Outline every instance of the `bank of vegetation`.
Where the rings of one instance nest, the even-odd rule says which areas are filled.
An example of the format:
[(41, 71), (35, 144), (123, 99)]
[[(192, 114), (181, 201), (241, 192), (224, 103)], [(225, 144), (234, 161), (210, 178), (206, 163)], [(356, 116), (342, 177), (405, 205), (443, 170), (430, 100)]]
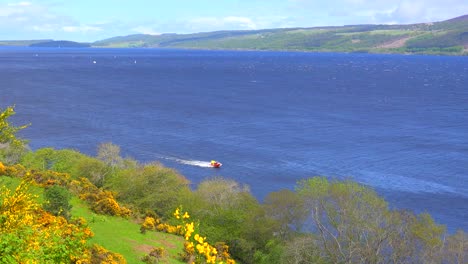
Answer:
[(86, 47), (131, 48), (181, 48), (219, 50), (262, 50), (285, 51), (332, 52), (359, 53), (423, 54), (450, 55), (468, 55), (468, 15), (467, 15), (440, 22), (393, 25), (354, 25), (319, 27), (284, 28), (253, 30), (231, 30), (185, 34), (176, 34), (172, 33), (159, 35), (139, 34), (124, 36), (119, 36), (96, 41), (92, 43), (79, 43), (67, 41), (39, 40), (0, 40), (0, 46), (64, 47)]
[(23, 140), (16, 137), (17, 132), (25, 127), (14, 127), (9, 121), (15, 110), (9, 107), (0, 111), (0, 184), (3, 188), (0, 195), (0, 263), (467, 263), (468, 236), (461, 230), (449, 235), (445, 227), (435, 222), (429, 214), (390, 209), (386, 201), (369, 188), (351, 181), (330, 180), (324, 177), (315, 177), (299, 181), (294, 190), (280, 190), (268, 194), (262, 204), (250, 193), (248, 186), (226, 178), (208, 178), (194, 189), (190, 189), (189, 180), (174, 170), (155, 162), (146, 164), (121, 156), (119, 147), (110, 143), (100, 144), (94, 158), (74, 150), (46, 148), (30, 151)]
[(441, 22), (401, 25), (353, 25), (329, 27), (294, 28), (235, 31), (223, 31), (186, 34), (173, 34), (151, 35), (140, 34), (116, 37), (94, 42), (92, 46), (107, 47), (185, 48), (206, 49), (252, 50), (310, 51), (315, 52), (342, 52), (375, 53), (422, 54), (468, 55), (468, 15), (459, 17)]

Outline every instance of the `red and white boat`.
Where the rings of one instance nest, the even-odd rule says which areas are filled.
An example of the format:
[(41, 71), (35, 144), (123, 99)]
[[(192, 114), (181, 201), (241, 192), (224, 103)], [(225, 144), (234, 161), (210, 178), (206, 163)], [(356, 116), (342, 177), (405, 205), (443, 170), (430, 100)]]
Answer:
[(223, 164), (217, 161), (213, 160), (210, 162), (211, 167), (216, 168), (220, 168), (222, 165)]

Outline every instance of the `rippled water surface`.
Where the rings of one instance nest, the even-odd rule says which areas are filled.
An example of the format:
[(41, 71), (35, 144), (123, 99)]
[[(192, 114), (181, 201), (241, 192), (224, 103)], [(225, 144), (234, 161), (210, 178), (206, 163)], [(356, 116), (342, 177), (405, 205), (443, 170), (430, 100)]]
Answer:
[[(206, 177), (221, 175), (250, 185), (252, 192), (261, 200), (268, 192), (294, 187), (296, 181), (316, 174), (337, 178), (350, 178), (374, 188), (387, 199), (392, 207), (409, 209), (417, 212), (428, 211), (441, 223), (447, 224), (450, 230), (468, 228), (468, 57), (463, 57), (257, 52), (202, 51), (136, 49), (56, 49), (0, 48), (0, 107), (16, 104), (17, 115), (14, 121), (33, 123), (22, 135), (30, 140), (32, 149), (49, 146), (76, 149), (93, 155), (99, 143), (111, 141), (121, 146), (124, 153), (143, 161), (157, 160), (178, 170), (195, 184)], [(218, 170), (205, 167), (211, 159), (221, 160), (223, 167)]]

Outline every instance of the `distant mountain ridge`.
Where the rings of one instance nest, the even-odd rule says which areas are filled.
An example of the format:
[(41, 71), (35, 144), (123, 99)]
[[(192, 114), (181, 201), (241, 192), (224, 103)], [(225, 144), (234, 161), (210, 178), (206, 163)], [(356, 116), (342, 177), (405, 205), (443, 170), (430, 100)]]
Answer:
[(173, 34), (151, 35), (140, 34), (115, 37), (94, 42), (92, 46), (103, 47), (135, 47), (160, 48), (226, 49), (255, 50), (313, 51), (318, 52), (357, 52), (380, 53), (412, 53), (433, 54), (468, 55), (468, 15), (458, 17), (440, 22), (400, 25), (351, 25), (322, 27), (249, 30), (220, 31), (189, 34)]
[(82, 48), (91, 47), (91, 45), (86, 43), (81, 43), (70, 41), (45, 41), (47, 42), (42, 42), (30, 44), (29, 46), (32, 47), (44, 47), (63, 48)]
[[(97, 41), (93, 43), (77, 43), (73, 45), (82, 46), (122, 48), (174, 48), (207, 49), (252, 50), (271, 50), (325, 52), (351, 52), (374, 53), (467, 55), (468, 55), (468, 14), (440, 22), (423, 23), (400, 25), (381, 25), (373, 24), (317, 27), (303, 28), (286, 28), (251, 30), (229, 30), (188, 34), (165, 34), (157, 35), (137, 34), (125, 36), (119, 36)], [(34, 46), (47, 45), (53, 47), (58, 42), (51, 40), (28, 40), (24, 41), (0, 41), (0, 46)], [(40, 42), (51, 42), (46, 44)]]
[(39, 40), (0, 40), (0, 47), (3, 46), (29, 46), (36, 43), (46, 42), (53, 41), (52, 39), (41, 39)]

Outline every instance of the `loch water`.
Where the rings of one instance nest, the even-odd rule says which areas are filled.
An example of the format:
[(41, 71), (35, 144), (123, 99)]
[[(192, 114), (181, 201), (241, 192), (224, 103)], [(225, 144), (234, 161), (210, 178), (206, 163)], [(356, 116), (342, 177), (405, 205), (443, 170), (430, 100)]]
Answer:
[[(383, 55), (283, 52), (171, 50), (163, 49), (90, 49), (0, 48), (0, 108), (15, 104), (17, 113), (13, 120), (18, 124), (31, 123), (30, 127), (21, 132), (21, 136), (28, 139), (32, 150), (44, 147), (73, 148), (94, 156), (98, 143), (109, 142), (120, 145), (123, 153), (143, 162), (157, 161), (176, 169), (193, 183), (193, 187), (207, 177), (223, 176), (247, 185), (260, 201), (270, 192), (285, 188), (293, 189), (298, 180), (318, 175), (339, 179), (352, 179), (373, 188), (387, 200), (392, 208), (408, 209), (418, 213), (427, 211), (440, 223), (447, 224), (449, 231), (468, 228), (468, 57)], [(222, 169), (212, 169), (205, 166), (212, 158), (223, 162)]]

